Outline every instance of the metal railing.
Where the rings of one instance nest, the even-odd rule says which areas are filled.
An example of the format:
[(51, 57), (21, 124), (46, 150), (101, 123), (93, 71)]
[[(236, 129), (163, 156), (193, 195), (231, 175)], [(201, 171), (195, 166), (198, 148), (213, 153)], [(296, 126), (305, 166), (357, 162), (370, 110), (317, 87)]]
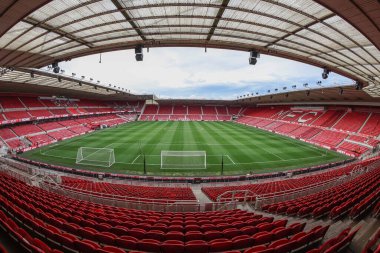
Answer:
[(41, 183), (40, 186), (44, 190), (80, 200), (88, 201), (100, 204), (108, 205), (130, 209), (134, 209), (151, 211), (170, 212), (201, 212), (205, 211), (228, 210), (236, 209), (237, 205), (237, 202), (218, 202), (200, 203), (196, 201), (171, 201), (164, 202), (157, 200), (152, 200), (148, 201), (148, 199), (131, 200), (100, 196), (98, 196), (86, 193), (74, 191), (62, 188), (63, 187), (58, 188), (53, 185), (49, 183)]

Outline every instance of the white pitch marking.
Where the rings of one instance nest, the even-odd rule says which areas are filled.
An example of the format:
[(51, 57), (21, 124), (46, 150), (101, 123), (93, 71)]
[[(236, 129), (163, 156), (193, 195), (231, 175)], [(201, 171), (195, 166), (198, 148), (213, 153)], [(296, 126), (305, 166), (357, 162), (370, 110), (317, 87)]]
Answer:
[(230, 159), (232, 158), (228, 155), (224, 155), (227, 157), (228, 157), (229, 160), (234, 164), (236, 164), (233, 159)]
[(137, 159), (142, 155), (140, 153), (132, 162), (133, 165)]

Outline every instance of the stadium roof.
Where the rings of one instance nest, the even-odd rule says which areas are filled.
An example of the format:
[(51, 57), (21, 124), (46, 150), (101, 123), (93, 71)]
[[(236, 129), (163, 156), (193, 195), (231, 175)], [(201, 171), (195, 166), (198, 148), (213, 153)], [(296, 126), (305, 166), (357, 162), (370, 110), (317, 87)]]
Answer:
[(256, 50), (263, 53), (292, 59), (322, 67), (327, 67), (340, 74), (365, 83), (375, 81), (380, 75), (380, 33), (379, 29), (380, 19), (380, 3), (375, 0), (358, 0), (354, 1), (336, 0), (259, 0), (189, 0), (185, 1), (177, 0), (54, 0), (26, 0), (10, 1), (6, 0), (0, 2), (0, 66), (43, 67), (57, 60), (68, 60), (77, 57), (102, 52), (133, 48), (140, 43), (146, 47), (190, 46), (231, 49), (238, 50)]
[(61, 96), (86, 98), (114, 100), (122, 100), (126, 99), (131, 100), (143, 100), (152, 99), (153, 95), (137, 95), (130, 92), (130, 91), (111, 84), (103, 84), (97, 81), (91, 80), (87, 80), (84, 76), (80, 77), (70, 76), (61, 73), (57, 74), (47, 71), (36, 69), (22, 69), (18, 68), (14, 69), (0, 68), (0, 92), (14, 92), (23, 93), (46, 94)]

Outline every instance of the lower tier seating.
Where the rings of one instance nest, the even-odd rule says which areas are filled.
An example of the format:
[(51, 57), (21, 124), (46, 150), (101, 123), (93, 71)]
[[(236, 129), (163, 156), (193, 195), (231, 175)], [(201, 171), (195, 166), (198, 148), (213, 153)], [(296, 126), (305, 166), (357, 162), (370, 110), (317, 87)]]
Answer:
[[(40, 188), (28, 185), (2, 172), (0, 176), (0, 217), (2, 228), (11, 235), (17, 233), (23, 229), (28, 233), (22, 233), (26, 240), (32, 242), (44, 252), (56, 252), (52, 248), (63, 251), (90, 252), (124, 252), (137, 250), (143, 252), (183, 253), (192, 252), (202, 253), (215, 252), (226, 252), (232, 250), (248, 250), (245, 252), (258, 252), (253, 249), (259, 246), (272, 252), (285, 252), (284, 248), (291, 250), (306, 247), (315, 247), (317, 243), (321, 241), (329, 227), (318, 226), (308, 231), (303, 231), (306, 223), (294, 223), (287, 226), (287, 220), (274, 220), (273, 217), (268, 217), (240, 210), (187, 213), (167, 213), (151, 211), (142, 211), (104, 205), (74, 199), (46, 191)], [(38, 241), (28, 237), (29, 232), (38, 235)]]
[[(357, 205), (365, 203), (368, 204), (373, 202), (365, 199), (370, 196), (373, 199), (378, 199), (380, 188), (380, 167), (379, 167), (369, 172), (359, 176), (352, 180), (342, 184), (317, 193), (292, 200), (264, 206), (263, 209), (269, 212), (280, 213), (284, 213), (287, 215), (296, 215), (304, 217), (307, 216), (320, 217), (327, 214), (333, 219), (339, 218), (351, 211), (353, 209), (358, 210)], [(367, 200), (364, 202), (361, 200)]]
[[(376, 158), (352, 164), (341, 168), (316, 174), (298, 178), (281, 180), (282, 181), (276, 181), (261, 183), (243, 185), (233, 186), (204, 187), (203, 186), (202, 190), (211, 200), (216, 201), (218, 196), (228, 191), (247, 190), (251, 192), (251, 196), (266, 194), (274, 193), (284, 191), (288, 191), (294, 189), (299, 189), (308, 186), (320, 183), (326, 181), (330, 179), (339, 177), (351, 172), (357, 165), (365, 166), (375, 161)], [(240, 199), (238, 198), (244, 199), (244, 194), (242, 193), (235, 194), (235, 198)], [(232, 198), (232, 193), (230, 194), (226, 194), (222, 197), (228, 199)]]

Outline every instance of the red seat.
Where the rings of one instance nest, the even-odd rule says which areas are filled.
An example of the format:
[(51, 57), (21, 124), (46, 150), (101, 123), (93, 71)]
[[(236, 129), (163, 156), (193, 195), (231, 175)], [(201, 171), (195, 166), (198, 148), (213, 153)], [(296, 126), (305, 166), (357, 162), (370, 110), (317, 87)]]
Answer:
[(160, 242), (156, 240), (152, 239), (144, 239), (140, 241), (138, 241), (138, 249), (142, 251), (151, 252), (159, 252), (161, 251)]
[(246, 226), (240, 229), (241, 233), (251, 236), (258, 232), (258, 231), (257, 227), (253, 226)]
[(189, 231), (191, 232), (186, 232), (185, 235), (185, 241), (202, 240), (204, 239), (204, 237), (203, 233), (202, 233), (198, 231)]
[(94, 252), (99, 249), (100, 249), (99, 245), (93, 241), (92, 241), (85, 239), (81, 241), (80, 240), (76, 240), (74, 243), (75, 248), (80, 252), (86, 253), (87, 252)]
[(259, 245), (268, 243), (272, 241), (273, 237), (273, 235), (272, 234), (265, 231), (264, 231), (256, 234), (252, 237), (254, 241), (254, 245)]
[(190, 241), (185, 244), (185, 252), (188, 253), (208, 253), (209, 246), (208, 245), (205, 241), (201, 240), (192, 240), (194, 241)]
[(123, 249), (112, 246), (104, 246), (103, 248), (98, 250), (96, 253), (125, 253), (125, 249), (124, 251)]
[(168, 240), (164, 242), (163, 242), (161, 246), (162, 252), (165, 253), (182, 253), (185, 251), (185, 247), (183, 242), (176, 240)]
[(241, 234), (240, 230), (239, 230), (235, 228), (231, 228), (223, 230), (224, 237), (231, 239), (237, 236), (241, 235)]
[(39, 249), (43, 250), (42, 251), (47, 253), (52, 251), (50, 247), (40, 240), (36, 238), (35, 237), (32, 241), (32, 244)]
[(137, 239), (133, 237), (127, 236), (121, 236), (120, 238), (116, 238), (115, 241), (117, 246), (128, 249), (133, 250), (139, 249), (138, 248), (137, 243)]
[(185, 237), (185, 236), (182, 232), (174, 231), (169, 231), (169, 232), (165, 234), (165, 240), (177, 240), (183, 242)]
[(250, 247), (253, 245), (253, 240), (250, 236), (246, 235), (240, 235), (233, 238), (232, 239), (232, 245), (233, 249), (242, 249)]
[(217, 239), (213, 240), (209, 243), (210, 247), (209, 248), (209, 252), (223, 252), (231, 249), (232, 247), (232, 241), (227, 239), (223, 239), (225, 238), (221, 239)]
[(204, 233), (204, 236), (205, 240), (210, 241), (216, 239), (223, 238), (223, 234), (219, 231), (215, 231), (215, 230), (213, 231), (208, 231)]
[(113, 234), (109, 232), (101, 232), (96, 235), (97, 239), (100, 243), (112, 245), (115, 243), (116, 235)]
[(157, 230), (151, 230), (146, 233), (144, 238), (148, 239), (152, 239), (160, 241), (162, 241), (164, 237), (164, 232)]
[(129, 230), (128, 233), (131, 236), (138, 239), (141, 239), (145, 238), (146, 231), (142, 229), (138, 228), (133, 228)]
[(269, 249), (264, 245), (258, 245), (260, 246), (256, 246), (251, 248), (244, 251), (244, 253), (274, 253), (274, 250), (273, 249)]

